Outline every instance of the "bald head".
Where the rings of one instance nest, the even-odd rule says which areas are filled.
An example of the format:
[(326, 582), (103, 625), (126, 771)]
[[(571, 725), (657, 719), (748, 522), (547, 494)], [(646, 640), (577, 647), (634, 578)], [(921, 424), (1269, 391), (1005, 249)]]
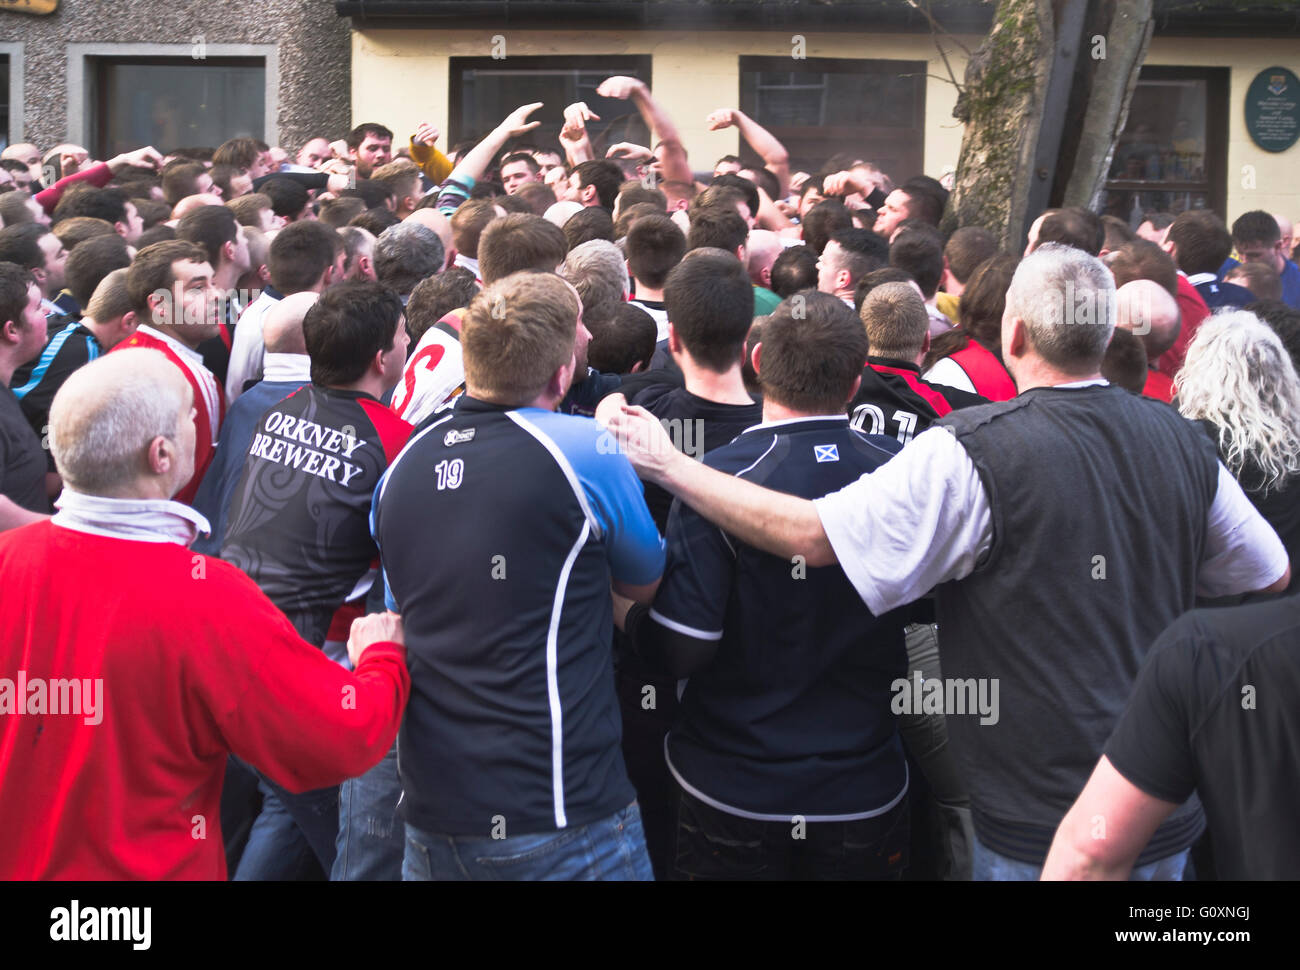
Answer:
[(777, 234), (771, 231), (762, 229), (754, 229), (749, 232), (747, 243), (748, 260), (747, 269), (751, 282), (766, 287), (770, 286), (771, 267), (782, 251), (783, 247)]
[(442, 244), (444, 254), (449, 254), (452, 250), (452, 230), (450, 220), (440, 212), (432, 208), (424, 208), (413, 211), (402, 221), (420, 224), (432, 230), (439, 238)]
[(201, 193), (187, 196), (179, 201), (173, 209), (172, 214), (172, 219), (179, 219), (191, 212), (204, 206), (211, 205), (219, 206), (224, 204), (221, 198), (213, 194)]
[[(193, 426), (187, 439), (181, 432), (192, 405), (192, 390), (179, 369), (157, 350), (130, 347), (108, 354), (73, 372), (54, 397), (50, 412), (50, 445), (56, 466), (66, 485), (83, 494), (113, 497), (170, 497), (193, 476)], [(167, 440), (168, 459), (162, 468), (155, 467), (149, 455), (159, 437)]]
[(1139, 279), (1125, 284), (1116, 291), (1117, 309), (1116, 326), (1130, 331), (1141, 338), (1149, 361), (1154, 361), (1173, 346), (1179, 335), (1181, 324), (1181, 314), (1175, 298), (1161, 285), (1151, 280)]
[(301, 292), (284, 298), (268, 311), (264, 321), (263, 335), (267, 353), (277, 353), (307, 355), (302, 323), (306, 313), (320, 298), (317, 292)]
[(1274, 213), (1273, 216), (1279, 227), (1282, 239), (1285, 258), (1290, 259), (1294, 242), (1292, 221), (1283, 215)]
[(16, 160), (27, 164), (40, 163), (40, 152), (36, 145), (29, 143), (17, 143), (7, 146), (0, 154), (0, 159), (7, 160)]

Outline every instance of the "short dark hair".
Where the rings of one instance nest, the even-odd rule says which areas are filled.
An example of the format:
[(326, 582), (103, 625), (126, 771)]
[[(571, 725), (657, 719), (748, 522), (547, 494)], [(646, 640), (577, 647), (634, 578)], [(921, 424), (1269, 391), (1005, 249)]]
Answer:
[(563, 230), (543, 218), (532, 214), (511, 213), (490, 223), (480, 236), (478, 251), (480, 278), (488, 285), (514, 273), (529, 270), (553, 273), (568, 252)]
[(557, 201), (554, 190), (550, 186), (536, 182), (523, 185), (518, 189), (513, 197), (527, 206), (528, 210), (537, 215), (543, 215)]
[(367, 209), (386, 205), (396, 198), (394, 190), (388, 185), (378, 180), (363, 178), (357, 178), (351, 186), (338, 193), (339, 198), (354, 197), (361, 198)]
[(71, 294), (83, 308), (87, 305), (100, 281), (114, 270), (130, 266), (131, 261), (125, 240), (115, 233), (98, 236), (85, 240), (68, 255), (65, 273), (65, 283)]
[(151, 245), (166, 241), (171, 241), (177, 238), (175, 228), (165, 224), (158, 224), (144, 231), (136, 242), (137, 250), (141, 250)]
[(1140, 337), (1121, 327), (1116, 327), (1103, 357), (1100, 368), (1101, 374), (1109, 381), (1133, 393), (1141, 394), (1146, 382), (1148, 371), (1148, 360), (1146, 350)]
[(935, 295), (943, 270), (943, 251), (941, 238), (936, 230), (916, 228), (903, 230), (896, 236), (889, 248), (889, 264), (906, 272), (916, 281), (926, 299), (930, 299)]
[(458, 253), (470, 258), (477, 258), (478, 248), (482, 233), (498, 215), (491, 200), (467, 200), (460, 205), (451, 216), (450, 221), (453, 243)]
[(1116, 288), (1138, 279), (1150, 280), (1159, 284), (1173, 296), (1178, 296), (1178, 272), (1172, 257), (1157, 244), (1146, 239), (1136, 238), (1109, 253), (1104, 260), (1114, 276)]
[(886, 283), (902, 282), (906, 283), (915, 282), (909, 273), (901, 269), (891, 266), (886, 266), (866, 273), (856, 282), (854, 296), (854, 309), (860, 311), (865, 300), (872, 290)]
[(852, 218), (848, 210), (840, 199), (826, 199), (808, 210), (804, 217), (802, 229), (803, 240), (818, 256), (822, 253), (828, 240), (835, 231), (853, 228)]
[(357, 150), (369, 134), (378, 140), (392, 140), (394, 136), (392, 131), (382, 124), (374, 123), (362, 123), (349, 132), (346, 138), (347, 147), (351, 150)]
[(166, 202), (152, 198), (144, 198), (136, 197), (132, 199), (138, 214), (141, 218), (144, 229), (148, 230), (164, 223), (170, 218), (171, 208)]
[(1231, 251), (1232, 241), (1228, 230), (1221, 219), (1210, 210), (1199, 209), (1185, 211), (1177, 216), (1169, 228), (1166, 240), (1175, 246), (1174, 258), (1178, 268), (1188, 275), (1208, 272), (1217, 274), (1218, 270)]
[(413, 342), (418, 342), (425, 332), (449, 312), (467, 306), (479, 289), (474, 274), (464, 267), (454, 266), (438, 274), (424, 279), (413, 288), (407, 304), (407, 327)]
[(713, 177), (709, 186), (723, 186), (735, 189), (740, 192), (752, 218), (757, 216), (760, 203), (760, 197), (755, 183), (735, 173), (727, 173)]
[(687, 241), (687, 249), (714, 248), (723, 250), (734, 255), (737, 249), (747, 243), (749, 227), (736, 210), (728, 206), (706, 206), (697, 210), (690, 218), (690, 225)]
[(319, 221), (336, 229), (345, 227), (355, 218), (363, 213), (366, 208), (364, 201), (358, 197), (338, 197), (324, 201), (321, 206), (318, 216)]
[(268, 263), (271, 284), (285, 296), (311, 289), (331, 265), (342, 248), (342, 241), (337, 231), (316, 221), (302, 221), (289, 224), (277, 233), (269, 248)]
[(111, 224), (125, 221), (128, 196), (123, 189), (114, 187), (98, 189), (88, 187), (64, 195), (55, 209), (53, 216), (55, 222), (74, 217), (88, 217), (101, 219)]
[(770, 278), (772, 291), (783, 299), (809, 288), (815, 289), (818, 283), (817, 254), (808, 246), (800, 245), (786, 248), (779, 254), (773, 264)]
[(1246, 287), (1256, 299), (1280, 299), (1282, 295), (1282, 287), (1280, 275), (1271, 264), (1259, 261), (1245, 261), (1232, 268), (1225, 276), (1225, 280)]
[(1152, 226), (1157, 232), (1165, 229), (1173, 223), (1175, 217), (1171, 213), (1152, 210), (1144, 213), (1142, 217), (1142, 222), (1150, 222)]
[(540, 170), (540, 166), (534, 158), (529, 154), (519, 151), (515, 151), (507, 155), (501, 160), (498, 170), (503, 169), (506, 165), (523, 162), (532, 174), (537, 174)]
[(212, 155), (213, 166), (227, 166), (234, 169), (248, 170), (255, 164), (261, 154), (270, 148), (263, 141), (249, 137), (237, 137), (228, 140), (220, 145)]
[(620, 187), (617, 198), (619, 204), (620, 216), (635, 204), (648, 203), (656, 206), (660, 212), (666, 212), (667, 206), (667, 196), (657, 188), (650, 188), (639, 181), (634, 180), (626, 182)]
[[(491, 202), (508, 213), (516, 213), (537, 214), (529, 203), (520, 197), (518, 192), (513, 195), (502, 195), (491, 198)], [(470, 201), (490, 201), (486, 198), (477, 198)]]
[(243, 168), (238, 168), (228, 165), (217, 164), (212, 166), (208, 171), (215, 185), (221, 189), (223, 198), (228, 201), (236, 197), (233, 193), (231, 181), (236, 175), (247, 174), (247, 170)]
[[(773, 200), (780, 198), (781, 194), (779, 181), (776, 175), (763, 166), (745, 170), (753, 172), (757, 179), (756, 185)], [(756, 211), (752, 214), (757, 215)]]
[(389, 228), (377, 240), (374, 247), (373, 261), (377, 279), (401, 295), (408, 295), (420, 281), (439, 272), (443, 268), (445, 253), (440, 239), (435, 232), (422, 224), (414, 222), (406, 222)]
[(992, 232), (982, 227), (969, 226), (957, 229), (952, 233), (944, 247), (943, 254), (951, 275), (963, 285), (978, 266), (997, 252), (999, 248), (997, 239)]
[(587, 352), (589, 366), (605, 373), (629, 374), (638, 362), (647, 367), (656, 348), (657, 328), (652, 317), (641, 308), (630, 303), (618, 303), (607, 317), (599, 315), (591, 319), (583, 318), (592, 335)]
[(1059, 243), (1082, 250), (1095, 257), (1099, 254), (1104, 242), (1104, 228), (1099, 217), (1088, 209), (1076, 206), (1051, 211), (1040, 225), (1037, 246), (1052, 242)]
[(600, 205), (604, 208), (611, 210), (617, 197), (618, 190), (624, 179), (621, 169), (615, 164), (607, 160), (591, 160), (580, 163), (575, 169), (578, 175), (580, 189), (595, 185)]
[(798, 313), (792, 299), (783, 300), (763, 323), (761, 334), (762, 347), (759, 378), (764, 397), (790, 409), (809, 414), (832, 414), (844, 411), (855, 380), (860, 377), (869, 352), (868, 336), (857, 316), (839, 299), (832, 295), (811, 290), (800, 295)]
[(733, 255), (721, 250), (701, 249), (690, 253), (670, 272), (664, 287), (664, 297), (668, 318), (685, 347), (698, 365), (722, 374), (740, 364), (743, 347), (753, 317), (754, 301), (753, 288), (745, 269)]
[(258, 191), (270, 198), (274, 213), (284, 218), (296, 219), (304, 211), (309, 199), (308, 190), (297, 181), (277, 175), (261, 183)]
[(1264, 210), (1251, 210), (1238, 217), (1232, 225), (1231, 236), (1233, 244), (1239, 248), (1243, 245), (1257, 243), (1272, 246), (1281, 240), (1282, 236), (1279, 226), (1274, 216)]
[(53, 225), (52, 230), (69, 253), (80, 243), (100, 235), (117, 234), (113, 226), (104, 220), (96, 218), (79, 216), (60, 220)]
[(173, 207), (184, 198), (198, 193), (197, 179), (206, 172), (205, 166), (197, 162), (186, 162), (172, 165), (163, 172), (162, 185), (165, 200)]
[(227, 243), (234, 242), (238, 235), (239, 225), (232, 211), (225, 206), (203, 206), (185, 215), (176, 226), (177, 238), (196, 243), (203, 247), (214, 270), (219, 265), (222, 247)]
[(929, 176), (919, 175), (909, 179), (898, 188), (909, 196), (908, 209), (909, 216), (936, 227), (940, 224), (949, 194), (938, 181)]
[(1242, 308), (1252, 313), (1274, 331), (1282, 342), (1298, 371), (1300, 371), (1300, 310), (1292, 307), (1278, 300), (1258, 300)]
[(1006, 294), (1019, 262), (1014, 256), (1000, 252), (981, 264), (968, 280), (958, 308), (959, 322), (963, 330), (972, 338), (988, 349), (1000, 348), (1002, 319), (1005, 311)]
[(0, 326), (9, 321), (23, 327), (23, 314), (29, 302), (29, 288), (36, 283), (31, 273), (22, 266), (9, 261), (0, 261)]
[(313, 384), (326, 387), (351, 384), (363, 377), (376, 353), (391, 350), (404, 310), (399, 296), (386, 286), (371, 281), (341, 283), (331, 287), (309, 308), (303, 320), (303, 337), (310, 360), (310, 373)]
[(170, 291), (176, 279), (172, 267), (177, 261), (207, 262), (207, 257), (202, 248), (194, 243), (179, 239), (154, 244), (143, 248), (138, 252), (128, 271), (127, 288), (131, 305), (141, 320), (150, 320), (149, 297), (159, 290)]
[(0, 230), (0, 261), (14, 263), (28, 270), (44, 266), (45, 256), (39, 245), (40, 239), (51, 231), (48, 226), (32, 222), (25, 222), (7, 226)]
[(587, 207), (575, 213), (566, 220), (562, 229), (569, 251), (585, 242), (593, 240), (614, 241), (613, 221), (609, 211), (603, 207)]
[(402, 221), (398, 216), (385, 206), (370, 207), (354, 217), (348, 222), (348, 226), (353, 226), (367, 230), (377, 237), (390, 227), (398, 224)]
[(851, 267), (855, 280), (865, 273), (888, 264), (891, 244), (885, 238), (870, 229), (854, 228), (838, 230), (830, 236), (830, 241), (835, 241), (843, 252), (860, 258), (854, 261), (855, 265)]
[(1103, 215), (1101, 219), (1104, 236), (1103, 248), (1108, 251), (1114, 251), (1127, 243), (1139, 238), (1126, 221), (1110, 215)]
[(626, 253), (630, 272), (637, 281), (652, 289), (661, 289), (672, 269), (682, 260), (687, 248), (687, 240), (677, 225), (664, 214), (644, 216), (634, 222), (626, 238)]

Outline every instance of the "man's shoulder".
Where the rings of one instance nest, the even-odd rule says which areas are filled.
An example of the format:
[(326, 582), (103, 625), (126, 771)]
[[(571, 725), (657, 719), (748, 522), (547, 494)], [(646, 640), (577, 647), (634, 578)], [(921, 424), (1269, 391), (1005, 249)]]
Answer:
[[(882, 435), (868, 435), (854, 429), (845, 422), (800, 422), (787, 425), (761, 425), (744, 431), (729, 442), (707, 452), (702, 459), (705, 465), (734, 475), (754, 468), (767, 459), (793, 470), (797, 467), (841, 462), (858, 468), (862, 471), (870, 471), (886, 462), (903, 448), (896, 439)], [(801, 446), (806, 446), (802, 454), (791, 451)]]

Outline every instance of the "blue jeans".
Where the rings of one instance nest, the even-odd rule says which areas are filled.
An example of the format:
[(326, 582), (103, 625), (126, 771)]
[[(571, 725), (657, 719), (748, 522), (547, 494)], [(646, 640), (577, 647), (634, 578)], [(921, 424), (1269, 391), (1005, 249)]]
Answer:
[(397, 754), (395, 745), (374, 768), (359, 777), (346, 780), (339, 789), (339, 827), (336, 845), (337, 851), (330, 877), (333, 881), (401, 881), (404, 846), (404, 829), (397, 807), (402, 790), (397, 768)]
[(653, 874), (646, 849), (639, 808), (635, 801), (626, 808), (594, 822), (557, 831), (498, 839), (428, 834), (407, 824), (402, 878), (407, 881), (515, 880), (520, 881), (653, 881)]
[(297, 795), (290, 793), (262, 775), (258, 788), (263, 794), (262, 808), (253, 826), (234, 878), (235, 881), (300, 880), (319, 880), (325, 878), (333, 866), (338, 822), (338, 787), (313, 790)]
[[(988, 848), (976, 836), (973, 846), (973, 881), (1036, 881), (1041, 878), (1042, 866), (1024, 862), (1001, 855)], [(1181, 881), (1189, 855), (1188, 849), (1142, 867), (1135, 867), (1130, 874), (1130, 881)]]

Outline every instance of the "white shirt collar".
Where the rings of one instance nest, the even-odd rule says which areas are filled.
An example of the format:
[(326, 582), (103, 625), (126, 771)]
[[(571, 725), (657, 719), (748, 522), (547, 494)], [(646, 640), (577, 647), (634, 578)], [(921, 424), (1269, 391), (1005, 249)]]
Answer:
[(162, 332), (146, 324), (139, 324), (138, 331), (159, 340), (166, 342), (171, 349), (197, 363), (202, 364), (203, 360), (201, 353), (189, 347), (170, 335)]
[(1217, 275), (1212, 272), (1208, 272), (1191, 275), (1187, 277), (1189, 282), (1194, 286), (1198, 286), (1204, 283), (1217, 281)]
[(184, 504), (169, 500), (123, 499), (89, 495), (65, 487), (54, 505), (59, 511), (52, 518), (53, 524), (80, 532), (130, 540), (158, 543), (169, 542), (188, 547), (200, 532), (207, 535), (211, 532), (210, 524), (203, 515)]
[(760, 423), (745, 429), (744, 433), (757, 430), (767, 430), (790, 424), (817, 421), (832, 421), (848, 423), (848, 414), (831, 414), (829, 415), (810, 415), (765, 422)]
[(479, 263), (478, 259), (469, 257), (461, 253), (457, 253), (453, 265), (464, 268), (474, 273), (475, 277), (479, 278)]
[(288, 353), (273, 353), (269, 352), (265, 354), (263, 380), (273, 382), (310, 381), (310, 357), (304, 354)]
[(1103, 377), (1094, 379), (1070, 382), (1054, 385), (1050, 385), (1055, 389), (1071, 389), (1087, 387), (1108, 385), (1110, 382)]

